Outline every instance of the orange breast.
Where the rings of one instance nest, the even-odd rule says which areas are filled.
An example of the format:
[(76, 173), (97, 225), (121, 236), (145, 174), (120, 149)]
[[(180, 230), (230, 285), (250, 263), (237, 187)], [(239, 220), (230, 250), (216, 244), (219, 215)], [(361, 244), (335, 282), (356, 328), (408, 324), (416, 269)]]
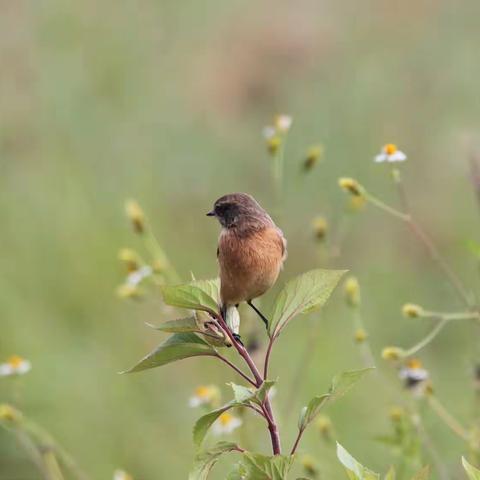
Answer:
[(280, 231), (273, 227), (269, 227), (244, 237), (240, 237), (230, 230), (225, 230), (220, 234), (218, 258), (220, 268), (221, 290), (221, 299), (224, 304), (230, 305), (253, 299), (265, 293), (276, 281), (285, 257), (285, 241)]

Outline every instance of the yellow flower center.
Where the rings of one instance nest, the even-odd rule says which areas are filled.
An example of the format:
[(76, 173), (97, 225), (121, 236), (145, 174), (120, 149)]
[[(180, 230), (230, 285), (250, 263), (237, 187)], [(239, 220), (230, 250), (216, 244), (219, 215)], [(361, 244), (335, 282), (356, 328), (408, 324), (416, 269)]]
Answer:
[(8, 358), (7, 363), (13, 368), (19, 368), (22, 364), (24, 361), (25, 360), (21, 357), (17, 355), (12, 355), (12, 356)]
[(397, 152), (397, 146), (394, 144), (386, 144), (384, 147), (384, 152), (388, 155), (392, 155)]
[(415, 358), (411, 358), (413, 359), (409, 359), (406, 364), (409, 369), (420, 369), (422, 368), (422, 364), (421, 361)]
[(211, 395), (211, 390), (209, 387), (205, 386), (198, 386), (195, 391), (195, 395), (200, 398), (205, 399), (209, 398)]
[(226, 412), (225, 412), (221, 414), (219, 418), (219, 421), (222, 426), (226, 426), (231, 423), (234, 418), (230, 413)]

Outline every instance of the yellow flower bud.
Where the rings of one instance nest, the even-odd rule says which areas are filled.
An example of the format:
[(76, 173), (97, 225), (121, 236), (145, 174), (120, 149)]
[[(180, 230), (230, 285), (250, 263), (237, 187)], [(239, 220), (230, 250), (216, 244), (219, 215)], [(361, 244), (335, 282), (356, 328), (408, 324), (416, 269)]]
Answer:
[(406, 303), (402, 308), (402, 312), (405, 317), (412, 318), (416, 318), (422, 316), (424, 311), (422, 307), (415, 304)]
[(328, 229), (328, 225), (327, 220), (323, 217), (318, 217), (314, 219), (312, 223), (313, 229), (315, 236), (318, 240), (323, 240), (325, 237), (327, 233)]
[(389, 416), (391, 420), (391, 421), (396, 423), (400, 421), (405, 415), (405, 411), (402, 407), (398, 406), (392, 406), (389, 411)]
[(318, 146), (313, 146), (308, 149), (303, 165), (303, 169), (308, 172), (313, 168), (323, 155), (324, 149), (322, 145), (316, 145)]
[(141, 297), (141, 293), (137, 286), (126, 284), (121, 284), (117, 289), (117, 296), (123, 299), (131, 298), (132, 299)]
[(355, 342), (358, 343), (363, 343), (368, 337), (368, 335), (366, 331), (362, 328), (358, 328), (355, 332), (354, 337)]
[(329, 417), (325, 415), (319, 415), (316, 420), (315, 422), (315, 426), (322, 435), (328, 437), (332, 432), (333, 426), (331, 421)]
[(354, 307), (358, 306), (360, 303), (360, 290), (359, 283), (356, 277), (351, 276), (347, 278), (344, 284), (344, 289), (346, 301), (349, 306)]
[(132, 272), (138, 270), (139, 266), (139, 256), (134, 250), (126, 248), (122, 248), (119, 252), (118, 256), (120, 261), (125, 264), (126, 268), (128, 272)]
[(357, 212), (363, 210), (366, 204), (366, 198), (362, 195), (352, 195), (350, 198), (349, 205), (349, 209), (354, 212)]
[(0, 422), (4, 421), (5, 422), (16, 422), (20, 420), (22, 416), (21, 412), (16, 409), (12, 406), (8, 404), (0, 404)]
[(269, 153), (273, 156), (277, 153), (282, 143), (282, 139), (279, 136), (275, 135), (267, 139), (267, 148)]
[(382, 358), (385, 360), (393, 360), (391, 361), (399, 360), (403, 355), (403, 351), (401, 348), (393, 346), (388, 346), (383, 349), (382, 354)]
[(344, 177), (343, 177), (339, 179), (338, 183), (341, 188), (347, 192), (355, 196), (361, 196), (363, 192), (363, 188), (355, 179)]
[(125, 207), (126, 214), (131, 222), (135, 232), (140, 234), (144, 232), (145, 228), (145, 216), (143, 211), (138, 203), (134, 200), (127, 200)]
[(304, 470), (308, 475), (315, 476), (318, 474), (318, 470), (317, 463), (314, 457), (310, 455), (306, 454), (301, 456), (300, 461), (301, 464)]

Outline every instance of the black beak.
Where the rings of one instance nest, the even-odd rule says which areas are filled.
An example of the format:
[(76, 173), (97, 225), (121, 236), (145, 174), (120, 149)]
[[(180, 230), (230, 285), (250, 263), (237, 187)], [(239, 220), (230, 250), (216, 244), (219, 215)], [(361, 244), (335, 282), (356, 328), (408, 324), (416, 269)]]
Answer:
[(205, 215), (207, 216), (211, 216), (209, 217), (214, 216), (215, 216), (215, 212), (213, 210), (209, 212)]

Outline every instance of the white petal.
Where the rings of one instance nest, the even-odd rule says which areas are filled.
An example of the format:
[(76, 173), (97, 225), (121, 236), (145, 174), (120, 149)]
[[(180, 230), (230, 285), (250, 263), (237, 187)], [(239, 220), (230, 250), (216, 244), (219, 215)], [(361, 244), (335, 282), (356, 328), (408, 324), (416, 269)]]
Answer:
[(7, 363), (2, 363), (4, 364), (0, 364), (0, 376), (8, 376), (13, 374), (14, 372), (14, 371), (11, 365)]
[(189, 407), (191, 408), (195, 408), (203, 404), (204, 402), (201, 398), (197, 396), (194, 396), (189, 399)]
[(382, 154), (379, 154), (374, 157), (374, 161), (377, 163), (381, 163), (386, 161), (388, 158), (388, 156), (384, 153), (380, 153)]
[(407, 157), (406, 154), (401, 151), (397, 150), (396, 152), (391, 155), (388, 156), (388, 161), (391, 162), (398, 162), (405, 161)]
[(31, 370), (31, 363), (27, 360), (23, 360), (17, 368), (16, 366), (15, 373), (18, 374), (24, 374)]
[(240, 426), (242, 425), (242, 420), (236, 417), (234, 417), (228, 424), (224, 426), (225, 431), (226, 433), (230, 433)]
[(265, 139), (267, 139), (267, 140), (275, 136), (276, 132), (275, 128), (272, 126), (267, 126), (263, 128), (263, 132), (262, 132)]

